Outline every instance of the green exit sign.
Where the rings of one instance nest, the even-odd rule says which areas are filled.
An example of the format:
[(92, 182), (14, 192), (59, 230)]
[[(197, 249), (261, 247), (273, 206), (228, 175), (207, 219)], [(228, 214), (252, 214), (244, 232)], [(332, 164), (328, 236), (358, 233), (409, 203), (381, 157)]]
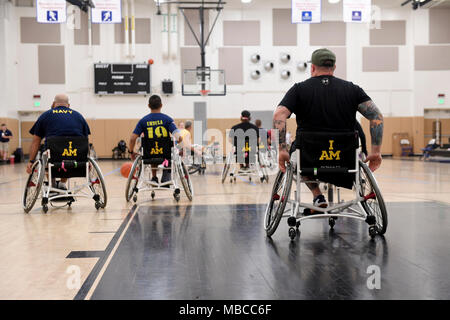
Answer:
[(41, 106), (41, 102), (39, 101), (35, 101), (34, 104), (35, 107), (40, 107)]
[(439, 105), (443, 105), (445, 102), (445, 94), (441, 93), (439, 94), (438, 95), (438, 103)]

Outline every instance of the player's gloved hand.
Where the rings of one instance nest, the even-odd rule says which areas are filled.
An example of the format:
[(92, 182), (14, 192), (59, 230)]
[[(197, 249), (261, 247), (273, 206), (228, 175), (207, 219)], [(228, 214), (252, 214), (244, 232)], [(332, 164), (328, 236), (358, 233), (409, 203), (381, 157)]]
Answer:
[(289, 162), (290, 158), (289, 152), (286, 150), (279, 150), (279, 155), (278, 160), (280, 169), (283, 173), (286, 172), (286, 162)]

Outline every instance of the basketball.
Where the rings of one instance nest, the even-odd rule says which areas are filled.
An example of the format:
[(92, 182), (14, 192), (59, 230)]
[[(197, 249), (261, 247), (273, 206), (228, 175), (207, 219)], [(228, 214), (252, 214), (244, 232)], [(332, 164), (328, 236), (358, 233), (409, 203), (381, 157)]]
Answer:
[(152, 65), (154, 62), (154, 60), (153, 59), (149, 59), (148, 62), (148, 64)]
[(133, 162), (125, 162), (121, 167), (121, 174), (124, 178), (128, 178), (129, 175), (132, 167)]

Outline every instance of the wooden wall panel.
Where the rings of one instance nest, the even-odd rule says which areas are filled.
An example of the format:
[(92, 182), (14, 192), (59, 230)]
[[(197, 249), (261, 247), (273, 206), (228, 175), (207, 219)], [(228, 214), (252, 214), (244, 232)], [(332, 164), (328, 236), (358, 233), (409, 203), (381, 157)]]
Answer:
[(22, 148), (24, 155), (29, 155), (30, 145), (31, 147), (32, 136), (29, 132), (34, 123), (34, 121), (22, 121), (21, 124), (21, 140)]
[[(441, 127), (442, 143), (447, 144), (449, 144), (450, 132), (450, 119), (442, 119), (438, 120), (441, 122)], [(436, 119), (425, 119), (424, 122), (424, 126), (425, 144), (427, 144), (430, 139), (432, 139), (433, 128), (433, 124), (435, 120)]]
[(240, 122), (240, 118), (229, 118), (225, 119), (208, 119), (207, 128), (210, 129), (216, 129), (222, 132), (223, 142), (222, 147), (223, 145), (223, 154), (226, 155), (226, 149), (230, 150), (231, 147), (228, 141), (228, 137), (226, 133), (227, 129), (231, 129), (231, 127)]
[[(382, 154), (386, 155), (390, 155), (394, 153), (393, 138), (393, 133), (408, 133), (409, 136), (414, 148), (414, 153), (421, 153), (421, 148), (424, 148), (424, 117), (384, 117), (384, 130), (382, 148)], [(369, 121), (363, 118), (361, 124), (364, 130), (366, 137), (369, 153), (371, 146), (371, 142), (369, 126)]]

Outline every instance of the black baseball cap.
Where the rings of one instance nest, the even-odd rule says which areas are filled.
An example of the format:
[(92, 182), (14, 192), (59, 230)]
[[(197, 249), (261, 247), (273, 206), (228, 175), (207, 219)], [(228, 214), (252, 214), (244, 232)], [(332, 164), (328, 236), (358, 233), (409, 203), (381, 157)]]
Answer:
[(243, 110), (241, 113), (241, 117), (248, 118), (250, 118), (250, 112), (246, 110)]
[(311, 60), (310, 62), (315, 65), (318, 66), (332, 67), (334, 66), (336, 61), (336, 57), (334, 53), (330, 50), (325, 48), (315, 50), (312, 54)]

